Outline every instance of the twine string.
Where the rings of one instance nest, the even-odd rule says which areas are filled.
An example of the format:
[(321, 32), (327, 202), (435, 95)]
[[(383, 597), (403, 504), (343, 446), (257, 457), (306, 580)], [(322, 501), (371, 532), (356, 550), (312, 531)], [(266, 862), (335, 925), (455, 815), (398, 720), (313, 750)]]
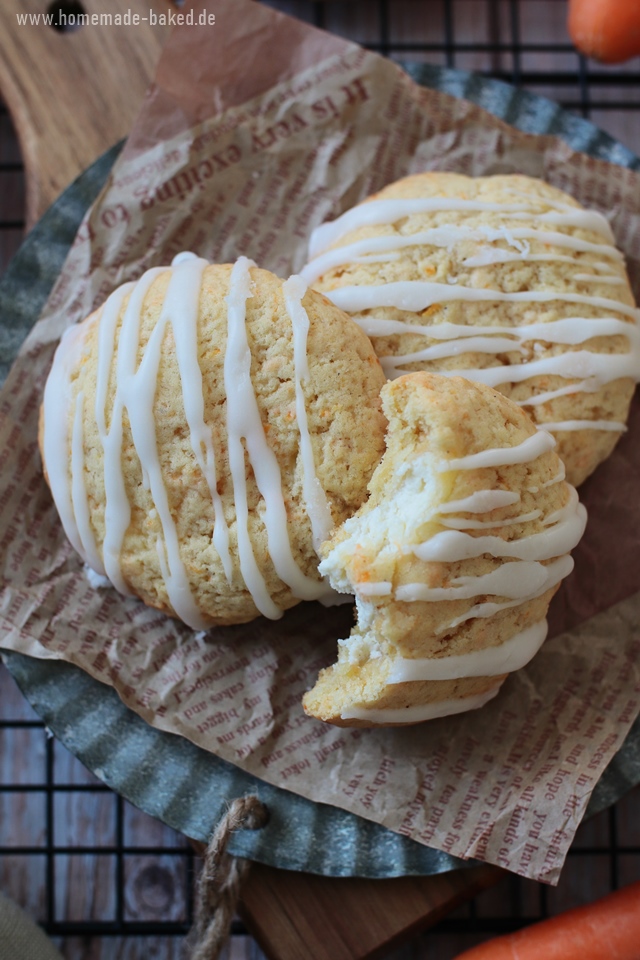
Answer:
[(251, 863), (247, 860), (233, 856), (226, 851), (231, 835), (239, 829), (257, 829), (263, 826), (268, 818), (267, 809), (255, 795), (235, 799), (218, 825), (207, 848), (196, 894), (195, 919), (191, 935), (190, 960), (217, 960), (224, 945), (228, 939), (239, 896), (241, 885)]

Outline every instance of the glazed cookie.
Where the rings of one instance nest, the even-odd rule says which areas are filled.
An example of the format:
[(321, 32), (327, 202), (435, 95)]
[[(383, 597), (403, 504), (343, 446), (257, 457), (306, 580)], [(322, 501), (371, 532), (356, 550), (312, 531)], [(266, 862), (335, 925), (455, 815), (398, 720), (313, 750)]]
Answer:
[(564, 481), (564, 466), (555, 452), (552, 434), (535, 428), (521, 408), (491, 388), (457, 377), (447, 378), (422, 372), (401, 377), (383, 387), (383, 408), (389, 420), (386, 453), (371, 479), (369, 500), (322, 545), (320, 570), (338, 591), (356, 594), (357, 622), (349, 638), (339, 641), (338, 662), (323, 672), (303, 702), (306, 713), (337, 725), (365, 726), (407, 724), (477, 708), (494, 696), (508, 673), (528, 663), (545, 639), (547, 607), (561, 580), (573, 569), (570, 552), (583, 534), (587, 515), (574, 489)]
[(385, 424), (378, 395), (385, 378), (368, 339), (349, 318), (296, 276), (285, 282), (241, 257), (235, 265), (211, 265), (191, 254), (180, 254), (169, 268), (155, 268), (115, 291), (100, 310), (64, 333), (45, 390), (41, 428), (41, 448), (46, 474), (68, 538), (89, 566), (108, 577), (116, 588), (183, 620), (194, 629), (248, 621), (260, 614), (275, 619), (300, 600), (318, 598), (328, 591), (317, 572), (317, 548), (334, 526), (353, 514), (366, 497), (367, 483), (383, 452)]
[(537, 423), (553, 433), (570, 482), (577, 486), (611, 453), (625, 426), (635, 382), (640, 378), (638, 317), (621, 253), (616, 249), (608, 222), (600, 213), (584, 210), (570, 196), (539, 180), (511, 174), (475, 179), (452, 173), (425, 173), (402, 179), (314, 232), (310, 248), (311, 260), (301, 275), (354, 317), (371, 339), (389, 379), (420, 369), (447, 374), (464, 370), (465, 377), (494, 387), (523, 407)]

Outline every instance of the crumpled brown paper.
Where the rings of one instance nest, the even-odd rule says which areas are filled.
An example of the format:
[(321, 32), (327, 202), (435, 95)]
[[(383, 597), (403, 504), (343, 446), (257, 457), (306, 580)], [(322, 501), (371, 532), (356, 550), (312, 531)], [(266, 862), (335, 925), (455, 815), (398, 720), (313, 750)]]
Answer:
[(301, 604), (281, 619), (196, 634), (112, 589), (93, 589), (63, 533), (41, 472), (36, 442), (38, 407), (56, 340), (65, 327), (86, 315), (118, 284), (188, 248), (219, 262), (244, 254), (283, 276), (303, 265), (310, 229), (390, 181), (421, 169), (448, 169), (477, 174), (516, 170), (543, 178), (608, 214), (635, 280), (640, 276), (640, 176), (574, 152), (555, 138), (524, 135), (468, 103), (416, 86), (391, 62), (246, 0), (217, 0), (215, 28), (177, 28), (163, 54), (155, 85), (102, 194), (84, 221), (42, 318), (21, 351), (0, 398), (0, 558), (4, 580), (0, 597), (0, 645), (35, 656), (67, 659), (115, 687), (124, 702), (156, 727), (178, 733), (264, 779), (313, 799), (340, 806), (456, 856), (481, 858), (529, 877), (555, 882), (593, 787), (640, 710), (640, 641), (636, 627), (639, 579), (634, 557), (640, 530), (638, 408), (635, 404), (630, 429), (613, 456), (582, 489), (591, 516), (574, 572), (554, 608), (554, 631), (578, 628), (553, 638), (527, 668), (510, 677), (499, 696), (480, 711), (409, 728), (365, 731), (336, 729), (304, 716), (300, 696), (335, 654), (335, 640), (350, 630), (351, 609)]

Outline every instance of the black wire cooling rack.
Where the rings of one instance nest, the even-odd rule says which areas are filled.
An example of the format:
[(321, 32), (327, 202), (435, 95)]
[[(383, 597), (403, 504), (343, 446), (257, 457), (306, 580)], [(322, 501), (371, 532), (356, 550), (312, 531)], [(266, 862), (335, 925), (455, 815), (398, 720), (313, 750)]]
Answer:
[[(141, 814), (105, 786), (58, 744), (26, 704), (18, 701), (4, 667), (1, 676), (0, 740), (3, 744), (3, 775), (0, 787), (0, 808), (3, 814), (0, 829), (0, 889), (9, 894), (21, 886), (27, 894), (26, 908), (31, 910), (49, 934), (59, 937), (184, 935), (188, 930), (192, 909), (194, 851), (182, 838)], [(82, 904), (69, 902), (63, 891), (77, 892), (83, 872), (89, 884), (109, 880), (103, 891), (92, 891)], [(93, 843), (78, 842), (79, 834), (91, 836)], [(154, 832), (161, 842), (152, 842)], [(161, 911), (166, 918), (159, 920), (157, 914)]]
[[(18, 693), (5, 668), (0, 665), (0, 889), (23, 906), (56, 940), (68, 960), (114, 960), (152, 957), (156, 960), (178, 960), (182, 937), (190, 927), (195, 866), (193, 851), (186, 840), (140, 812), (109, 790), (54, 740)], [(265, 0), (269, 5), (348, 38), (399, 61), (420, 61), (474, 70), (552, 98), (566, 108), (588, 118), (640, 154), (640, 59), (618, 67), (603, 67), (585, 60), (574, 51), (565, 30), (566, 0)], [(490, 934), (505, 932), (597, 897), (640, 878), (640, 791), (636, 789), (612, 808), (580, 826), (559, 885), (553, 889), (511, 876), (453, 913), (408, 948), (394, 952), (387, 960), (446, 960)], [(24, 229), (24, 177), (20, 154), (6, 109), (0, 105), (0, 274), (21, 242)], [(235, 960), (258, 960), (263, 956), (238, 923), (227, 955)]]

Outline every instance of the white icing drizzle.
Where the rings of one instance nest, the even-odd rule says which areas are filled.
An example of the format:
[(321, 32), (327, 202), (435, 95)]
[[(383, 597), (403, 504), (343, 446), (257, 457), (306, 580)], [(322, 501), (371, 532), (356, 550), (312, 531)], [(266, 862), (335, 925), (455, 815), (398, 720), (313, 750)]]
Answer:
[(538, 562), (512, 560), (514, 561), (503, 563), (488, 574), (453, 578), (449, 587), (430, 587), (422, 583), (412, 583), (398, 586), (395, 591), (395, 599), (404, 602), (426, 601), (430, 602), (463, 600), (479, 596), (490, 595), (503, 597), (521, 602), (538, 595), (537, 591), (548, 589), (551, 580), (558, 582), (555, 578), (555, 572), (551, 573), (552, 564), (544, 565)]
[(566, 469), (564, 464), (561, 460), (560, 465), (559, 472), (549, 480), (541, 484), (541, 489), (547, 488), (565, 480), (566, 476)]
[(480, 513), (489, 512), (498, 508), (514, 504), (520, 501), (520, 495), (514, 491), (485, 489), (477, 491), (466, 498), (450, 501), (440, 506), (439, 510), (440, 514), (459, 512)]
[(559, 211), (535, 212), (536, 205), (553, 206), (546, 198), (529, 198), (527, 203), (497, 203), (441, 197), (429, 198), (401, 199), (384, 199), (369, 201), (351, 209), (333, 221), (322, 224), (312, 232), (309, 245), (309, 256), (314, 258), (349, 233), (364, 226), (392, 224), (412, 215), (442, 211), (449, 212), (497, 212), (506, 217), (516, 217), (520, 219), (531, 219), (559, 226), (570, 226), (600, 233), (610, 242), (614, 242), (610, 226), (607, 220), (599, 213), (566, 206)]
[[(608, 259), (624, 263), (624, 256), (613, 244), (614, 240), (606, 244), (599, 244), (556, 231), (541, 231), (534, 228), (511, 228), (511, 234), (516, 238), (525, 238), (534, 239), (545, 245), (553, 245), (559, 247), (606, 257)], [(599, 265), (609, 268), (609, 263)]]
[(265, 506), (263, 516), (271, 559), (278, 575), (300, 599), (316, 599), (326, 591), (325, 585), (304, 575), (293, 559), (288, 536), (286, 511), (282, 493), (280, 469), (276, 456), (267, 442), (251, 378), (251, 355), (246, 332), (246, 303), (251, 294), (250, 260), (241, 256), (233, 267), (227, 301), (228, 336), (224, 364), (224, 375), (227, 403), (228, 452), (236, 505), (238, 540), (241, 574), (258, 610), (267, 617), (278, 620), (283, 611), (273, 602), (257, 564), (248, 532), (248, 516), (244, 439), (248, 456)]
[[(490, 248), (486, 248), (476, 255), (468, 257), (461, 261), (461, 265), (468, 268), (472, 268), (498, 264), (538, 262), (559, 262), (571, 264), (575, 267), (576, 263), (575, 258), (567, 255), (518, 253)], [(620, 276), (604, 276), (600, 274), (574, 273), (571, 278), (576, 281), (588, 283), (598, 283), (607, 285), (624, 286), (626, 281)]]
[(519, 606), (538, 598), (544, 594), (572, 572), (575, 563), (570, 555), (563, 555), (542, 568), (546, 572), (544, 581), (539, 588), (515, 599), (502, 602), (483, 602), (470, 607), (466, 612), (437, 628), (436, 632), (441, 633), (454, 629), (462, 623), (475, 618), (488, 618), (503, 610)]
[[(541, 489), (545, 489), (565, 480), (566, 474), (564, 463), (561, 460), (560, 464), (560, 468), (557, 474), (553, 476), (550, 480), (544, 482), (538, 486), (530, 486), (526, 488), (529, 492), (536, 493)], [(570, 498), (573, 496), (570, 492)], [(546, 524), (546, 521), (542, 522)]]
[(156, 540), (156, 551), (162, 576), (166, 586), (172, 581), (172, 577), (167, 560), (167, 557), (165, 547), (161, 537), (157, 535)]
[(568, 552), (575, 547), (582, 535), (586, 524), (586, 510), (583, 504), (577, 503), (572, 515), (564, 521), (545, 530), (515, 540), (509, 541), (497, 536), (475, 536), (459, 531), (448, 530), (437, 533), (427, 541), (410, 548), (419, 559), (427, 561), (452, 562), (481, 556), (485, 554), (495, 557), (508, 557), (531, 561), (548, 560)]
[(461, 261), (461, 265), (468, 268), (480, 267), (488, 265), (512, 263), (537, 262), (563, 262), (575, 265), (575, 259), (569, 255), (520, 253), (489, 247), (482, 249), (476, 254)]
[(347, 707), (341, 713), (341, 719), (359, 719), (371, 722), (389, 725), (409, 723), (414, 723), (451, 715), (482, 707), (499, 692), (499, 684), (484, 693), (467, 697), (440, 701), (403, 708), (368, 708), (355, 705)]
[(514, 401), (519, 405), (524, 407), (540, 405), (558, 397), (572, 394), (578, 392), (596, 392), (599, 387), (596, 381), (591, 379), (587, 379), (551, 391), (547, 391), (534, 395), (527, 399)]
[[(467, 379), (494, 387), (507, 383), (518, 383), (539, 375), (555, 375), (567, 378), (594, 379), (600, 386), (621, 378), (630, 378), (637, 382), (640, 376), (637, 356), (635, 351), (624, 354), (595, 354), (588, 351), (573, 351), (562, 354), (548, 357), (526, 363), (484, 368), (466, 368), (458, 370), (438, 370), (442, 376), (463, 376)], [(389, 377), (394, 378), (408, 371), (396, 368), (394, 361), (403, 358), (383, 358), (380, 363)]]
[(541, 510), (534, 510), (527, 513), (518, 515), (514, 517), (504, 520), (489, 520), (483, 521), (461, 518), (441, 518), (440, 523), (449, 528), (462, 530), (467, 529), (486, 529), (520, 524), (532, 521), (541, 517)]
[(204, 271), (209, 263), (205, 260), (185, 252), (174, 257), (172, 271), (159, 322), (168, 321), (172, 326), (181, 381), (183, 405), (190, 434), (190, 443), (197, 462), (207, 483), (214, 509), (213, 543), (220, 557), (229, 584), (232, 576), (232, 562), (229, 549), (229, 534), (221, 500), (217, 490), (216, 462), (211, 431), (204, 421), (204, 394), (202, 376), (198, 360), (198, 344), (197, 327), (201, 284)]
[(637, 309), (612, 299), (581, 294), (556, 291), (533, 291), (511, 292), (417, 280), (406, 280), (367, 286), (346, 286), (324, 293), (334, 304), (349, 313), (384, 307), (393, 307), (413, 312), (420, 312), (436, 304), (453, 301), (476, 301), (522, 303), (547, 302), (559, 302), (588, 305), (628, 316), (636, 321), (640, 315)]
[(539, 424), (540, 428), (545, 430), (554, 432), (563, 431), (575, 431), (589, 429), (601, 430), (615, 432), (626, 432), (627, 428), (626, 424), (619, 422), (600, 419), (601, 420), (579, 420), (575, 419), (555, 422), (543, 422)]
[(596, 211), (580, 210), (568, 206), (566, 213), (551, 211), (547, 211), (543, 213), (530, 213), (520, 214), (508, 211), (504, 214), (505, 218), (534, 219), (539, 222), (550, 224), (555, 226), (574, 227), (599, 233), (613, 244), (615, 240), (609, 223), (604, 216)]
[(524, 352), (525, 348), (518, 340), (508, 339), (509, 330), (505, 330), (505, 336), (477, 337), (470, 336), (456, 340), (450, 340), (445, 343), (438, 343), (412, 353), (406, 353), (396, 357), (383, 357), (381, 362), (390, 365), (388, 361), (402, 358), (402, 363), (414, 363), (418, 361), (447, 359), (458, 356), (462, 353), (496, 353)]
[(357, 256), (353, 258), (354, 262), (367, 263), (389, 262), (400, 259), (401, 257), (400, 253), (394, 252), (389, 252), (389, 253), (377, 255), (369, 255)]
[(578, 345), (596, 337), (621, 335), (627, 337), (633, 346), (637, 346), (640, 338), (636, 324), (610, 317), (591, 318), (571, 317), (553, 321), (516, 325), (485, 326), (448, 323), (435, 324), (431, 326), (405, 323), (398, 320), (389, 320), (368, 316), (357, 319), (358, 324), (368, 336), (388, 336), (394, 334), (416, 334), (442, 341), (454, 341), (450, 355), (469, 351), (468, 341), (482, 337), (497, 338), (511, 337), (515, 339), (507, 345), (509, 350), (518, 349), (518, 344), (538, 340), (551, 343)]
[(458, 458), (454, 458), (438, 463), (437, 468), (438, 472), (446, 472), (452, 470), (469, 470), (528, 462), (533, 460), (552, 449), (556, 442), (551, 435), (543, 431), (538, 431), (515, 446), (486, 449), (477, 453)]
[(72, 501), (68, 451), (70, 447), (69, 428), (73, 405), (71, 376), (80, 364), (84, 352), (88, 326), (71, 326), (64, 332), (54, 355), (52, 367), (45, 386), (44, 397), (44, 433), (43, 442), (44, 460), (50, 487), (66, 536), (84, 561), (89, 562), (82, 543)]
[[(250, 262), (241, 257), (233, 267), (227, 302), (228, 333), (224, 364), (224, 375), (227, 404), (227, 423), (229, 464), (233, 485), (237, 526), (237, 537), (241, 575), (259, 611), (270, 619), (278, 619), (284, 613), (272, 600), (256, 561), (248, 531), (248, 508), (245, 469), (245, 451), (242, 442), (243, 435), (248, 433), (254, 436), (264, 435), (261, 422), (256, 425), (256, 417), (260, 419), (250, 376), (251, 355), (246, 336), (246, 302), (251, 294)], [(243, 407), (246, 403), (248, 409), (243, 414)], [(248, 416), (250, 423), (244, 423)], [(256, 434), (257, 425), (260, 431)]]
[(477, 337), (469, 336), (452, 341), (436, 344), (411, 353), (394, 356), (386, 356), (380, 359), (384, 369), (390, 369), (401, 364), (407, 364), (417, 362), (451, 358), (463, 354), (472, 352), (494, 354), (518, 351), (523, 352), (525, 348), (516, 340), (505, 337), (493, 336)]
[(390, 596), (392, 592), (392, 583), (389, 581), (379, 581), (375, 582), (371, 581), (354, 584), (357, 595), (364, 598), (374, 596), (378, 597), (383, 596)]
[(77, 524), (78, 533), (82, 547), (82, 556), (87, 558), (88, 565), (98, 574), (104, 574), (104, 567), (100, 557), (90, 520), (90, 514), (84, 472), (84, 437), (83, 424), (84, 394), (81, 390), (76, 397), (75, 412), (73, 422), (71, 448), (71, 496), (73, 510)]
[(548, 630), (547, 620), (542, 620), (517, 634), (502, 644), (463, 654), (431, 658), (394, 658), (387, 683), (394, 684), (407, 682), (458, 679), (467, 677), (496, 676), (519, 670), (533, 658), (545, 641)]
[(416, 214), (431, 213), (440, 211), (493, 212), (529, 212), (532, 204), (511, 204), (487, 203), (449, 198), (411, 198), (409, 199), (385, 199), (366, 202), (350, 209), (334, 220), (323, 223), (312, 231), (309, 243), (309, 255), (313, 259), (326, 250), (347, 234), (362, 227), (396, 223), (400, 220)]
[[(615, 273), (614, 267), (609, 263), (600, 261), (596, 261), (591, 263), (591, 267), (602, 273), (609, 274)], [(618, 251), (620, 259), (623, 259), (622, 254)]]
[(286, 307), (292, 322), (295, 378), (296, 415), (300, 436), (300, 444), (303, 468), (303, 494), (312, 529), (314, 548), (318, 551), (321, 543), (327, 539), (333, 527), (333, 521), (326, 495), (317, 475), (309, 431), (303, 390), (301, 380), (310, 378), (307, 357), (307, 341), (309, 326), (309, 317), (301, 302), (307, 290), (306, 282), (300, 276), (292, 276), (283, 285)]
[(610, 276), (612, 277), (598, 275), (575, 273), (572, 279), (582, 282), (593, 282), (597, 283), (622, 286), (620, 285), (625, 285), (625, 280), (620, 277)]
[[(120, 556), (124, 538), (130, 522), (131, 511), (125, 488), (124, 475), (122, 469), (123, 416), (126, 385), (134, 375), (139, 342), (141, 313), (145, 296), (154, 279), (163, 272), (160, 267), (145, 273), (136, 284), (127, 284), (112, 293), (103, 306), (99, 317), (97, 378), (94, 414), (104, 456), (105, 514), (105, 534), (102, 549), (106, 574), (115, 587), (126, 595), (128, 589), (121, 572)], [(126, 294), (130, 294), (121, 327), (116, 365), (116, 387), (109, 430), (106, 425), (106, 408), (109, 379), (115, 349), (117, 324)]]
[(93, 589), (99, 589), (110, 588), (112, 585), (110, 580), (106, 576), (96, 573), (88, 564), (84, 564), (83, 570), (87, 580)]

